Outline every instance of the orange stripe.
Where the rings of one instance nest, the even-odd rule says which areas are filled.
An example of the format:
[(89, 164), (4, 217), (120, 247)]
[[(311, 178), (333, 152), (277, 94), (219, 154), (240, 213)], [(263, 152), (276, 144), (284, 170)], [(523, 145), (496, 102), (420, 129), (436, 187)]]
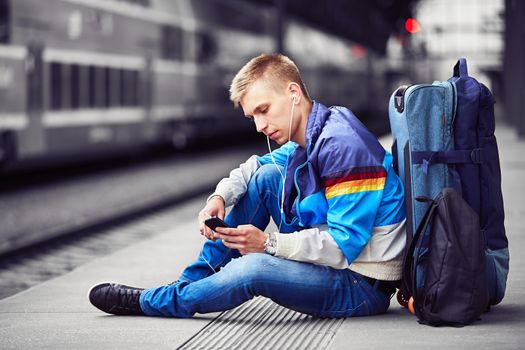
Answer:
[(359, 180), (348, 181), (337, 184), (326, 188), (325, 193), (327, 199), (337, 196), (347, 194), (368, 191), (380, 190), (384, 188), (386, 177), (378, 178)]
[(332, 186), (327, 187), (326, 191), (336, 190), (342, 187), (347, 188), (345, 187), (360, 186), (373, 185), (380, 184), (384, 184), (386, 179), (386, 177), (383, 177), (379, 178), (372, 178), (355, 180), (347, 181), (336, 184)]

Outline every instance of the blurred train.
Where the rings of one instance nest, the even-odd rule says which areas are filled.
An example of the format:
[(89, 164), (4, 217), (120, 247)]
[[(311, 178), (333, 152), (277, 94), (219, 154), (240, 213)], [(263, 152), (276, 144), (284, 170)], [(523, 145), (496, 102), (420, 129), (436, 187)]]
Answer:
[[(253, 130), (253, 125), (239, 117), (241, 113), (233, 108), (228, 98), (228, 86), (235, 72), (249, 59), (263, 52), (276, 52), (277, 46), (278, 14), (276, 8), (246, 1), (230, 0), (0, 0), (0, 162), (5, 169), (22, 162), (36, 160), (77, 159), (136, 149), (162, 143), (170, 143), (177, 147), (184, 147), (188, 142), (218, 135), (237, 135)], [(370, 110), (382, 105), (386, 109), (388, 96), (377, 97), (377, 91), (386, 91), (382, 79), (370, 79), (370, 73), (376, 70), (371, 55), (362, 55), (359, 47), (320, 31), (296, 20), (288, 20), (282, 34), (286, 53), (297, 62), (313, 98), (328, 104), (341, 104), (349, 106), (361, 117), (371, 115)]]

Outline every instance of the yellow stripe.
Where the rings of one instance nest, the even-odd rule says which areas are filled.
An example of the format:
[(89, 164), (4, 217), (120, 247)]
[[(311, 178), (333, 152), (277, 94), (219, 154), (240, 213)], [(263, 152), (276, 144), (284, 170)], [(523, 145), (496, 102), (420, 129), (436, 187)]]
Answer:
[(333, 186), (329, 187), (325, 190), (325, 194), (327, 199), (340, 195), (360, 192), (369, 191), (379, 190), (383, 189), (386, 179), (384, 176), (383, 178), (379, 178), (349, 181), (337, 184)]
[(326, 191), (338, 190), (340, 188), (344, 188), (356, 186), (358, 187), (361, 186), (373, 185), (382, 184), (384, 185), (386, 178), (384, 177), (379, 177), (381, 178), (362, 179), (346, 181), (344, 182), (338, 183), (332, 186), (327, 187)]

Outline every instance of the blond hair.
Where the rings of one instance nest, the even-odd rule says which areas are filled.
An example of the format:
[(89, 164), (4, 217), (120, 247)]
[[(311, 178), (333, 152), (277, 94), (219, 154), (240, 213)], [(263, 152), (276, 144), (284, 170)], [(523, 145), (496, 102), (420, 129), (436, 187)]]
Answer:
[(241, 100), (246, 93), (249, 87), (256, 81), (261, 78), (265, 79), (270, 83), (279, 86), (292, 82), (297, 83), (308, 100), (311, 100), (302, 80), (298, 69), (294, 62), (289, 58), (281, 54), (262, 54), (253, 58), (240, 69), (233, 79), (230, 88), (230, 99), (233, 103), (235, 107), (239, 106)]

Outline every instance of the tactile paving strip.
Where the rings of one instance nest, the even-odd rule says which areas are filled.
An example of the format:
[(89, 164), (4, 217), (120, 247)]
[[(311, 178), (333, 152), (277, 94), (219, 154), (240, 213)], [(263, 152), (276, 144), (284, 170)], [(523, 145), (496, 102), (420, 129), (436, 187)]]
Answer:
[(225, 312), (177, 349), (294, 349), (326, 349), (340, 326), (344, 319), (315, 318), (283, 307), (264, 297), (258, 297), (234, 309)]

